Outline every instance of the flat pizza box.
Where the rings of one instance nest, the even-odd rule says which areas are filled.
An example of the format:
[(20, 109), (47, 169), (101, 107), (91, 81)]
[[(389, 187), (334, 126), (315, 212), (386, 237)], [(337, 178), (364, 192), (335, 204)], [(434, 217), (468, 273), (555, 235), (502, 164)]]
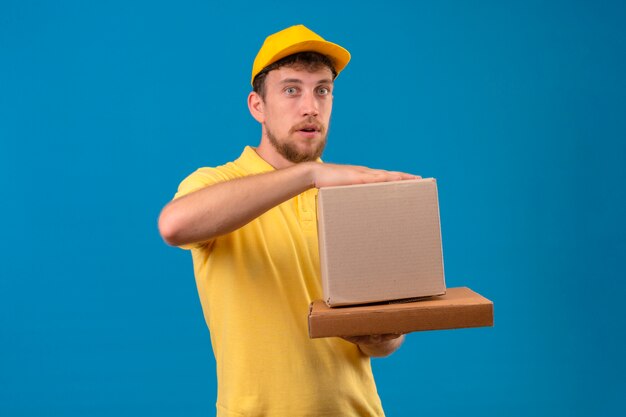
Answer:
[(493, 302), (466, 287), (448, 288), (445, 295), (409, 302), (396, 302), (381, 304), (340, 307), (330, 307), (322, 300), (313, 301), (310, 306), (309, 317), (309, 338), (369, 335), (397, 333), (406, 333), (418, 331), (450, 329), (493, 326)]

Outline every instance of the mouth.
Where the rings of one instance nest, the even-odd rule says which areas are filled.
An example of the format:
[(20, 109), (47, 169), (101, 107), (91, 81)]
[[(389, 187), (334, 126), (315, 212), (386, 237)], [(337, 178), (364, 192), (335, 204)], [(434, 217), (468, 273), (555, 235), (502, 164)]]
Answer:
[(307, 132), (316, 132), (320, 131), (320, 128), (318, 126), (314, 125), (307, 125), (299, 129), (300, 131)]
[(302, 133), (308, 136), (309, 136), (313, 135), (322, 131), (322, 129), (321, 125), (312, 123), (308, 123), (300, 125), (299, 125), (295, 127), (294, 131)]

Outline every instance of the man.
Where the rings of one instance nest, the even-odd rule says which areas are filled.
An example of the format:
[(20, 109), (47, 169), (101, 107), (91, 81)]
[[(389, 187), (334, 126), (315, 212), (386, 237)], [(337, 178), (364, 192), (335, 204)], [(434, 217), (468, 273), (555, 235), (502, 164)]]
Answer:
[(164, 208), (159, 219), (159, 230), (167, 244), (191, 249), (198, 291), (210, 334), (217, 366), (218, 388), (217, 413), (219, 417), (252, 416), (382, 416), (383, 412), (372, 374), (369, 356), (387, 356), (400, 346), (404, 336), (390, 335), (365, 336), (346, 339), (338, 338), (308, 339), (307, 318), (309, 302), (322, 297), (319, 267), (315, 198), (318, 187), (419, 178), (412, 175), (354, 166), (327, 164), (319, 160), (326, 143), (332, 107), (334, 79), (350, 60), (349, 52), (299, 24), (267, 37), (256, 58), (252, 70), (253, 89), (248, 98), (248, 106), (253, 117), (261, 124), (262, 134), (258, 148), (246, 147), (237, 160), (216, 168), (201, 168), (182, 181), (174, 200)]

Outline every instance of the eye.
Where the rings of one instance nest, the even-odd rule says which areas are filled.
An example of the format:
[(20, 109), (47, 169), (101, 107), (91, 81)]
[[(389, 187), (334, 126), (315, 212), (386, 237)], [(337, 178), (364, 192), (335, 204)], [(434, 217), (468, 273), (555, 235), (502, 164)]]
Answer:
[(295, 95), (297, 92), (297, 88), (293, 87), (288, 87), (283, 91), (288, 95)]
[(322, 95), (326, 95), (330, 94), (330, 89), (327, 87), (319, 87), (318, 90), (318, 94)]

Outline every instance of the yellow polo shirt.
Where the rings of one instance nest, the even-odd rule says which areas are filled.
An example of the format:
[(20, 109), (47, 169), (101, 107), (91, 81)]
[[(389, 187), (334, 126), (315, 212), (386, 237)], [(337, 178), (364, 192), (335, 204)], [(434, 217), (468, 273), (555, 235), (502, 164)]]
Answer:
[[(206, 322), (209, 328), (216, 362), (218, 386), (217, 417), (384, 416), (368, 358), (355, 345), (338, 338), (309, 339), (307, 317), (311, 300), (322, 298), (319, 265), (315, 199), (318, 190), (311, 189), (275, 207), (234, 232), (191, 247), (197, 286)], [(216, 168), (199, 168), (181, 183), (175, 198), (216, 183), (275, 170), (250, 147), (246, 147), (238, 160)]]

